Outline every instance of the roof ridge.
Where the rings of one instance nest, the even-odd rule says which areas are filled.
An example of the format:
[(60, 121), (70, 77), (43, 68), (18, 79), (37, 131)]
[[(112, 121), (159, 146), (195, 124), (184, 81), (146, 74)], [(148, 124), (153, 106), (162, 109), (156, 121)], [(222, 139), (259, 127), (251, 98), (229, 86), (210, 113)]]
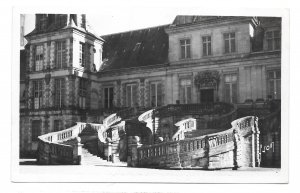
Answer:
[(106, 37), (114, 35), (123, 34), (131, 32), (134, 32), (142, 30), (146, 30), (154, 28), (162, 27), (166, 27), (172, 24), (163, 24), (165, 25), (160, 25), (151, 27), (143, 28), (132, 30), (131, 30), (120, 32), (109, 34), (99, 36), (102, 37)]

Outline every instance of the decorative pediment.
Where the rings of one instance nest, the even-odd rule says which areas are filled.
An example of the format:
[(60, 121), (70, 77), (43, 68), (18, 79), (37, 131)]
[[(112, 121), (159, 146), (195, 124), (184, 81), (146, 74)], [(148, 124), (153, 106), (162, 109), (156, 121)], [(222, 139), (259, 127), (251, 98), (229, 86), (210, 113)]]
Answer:
[(194, 83), (199, 89), (201, 88), (205, 88), (210, 87), (217, 88), (220, 80), (220, 75), (218, 71), (202, 71), (204, 72), (199, 72), (195, 77)]

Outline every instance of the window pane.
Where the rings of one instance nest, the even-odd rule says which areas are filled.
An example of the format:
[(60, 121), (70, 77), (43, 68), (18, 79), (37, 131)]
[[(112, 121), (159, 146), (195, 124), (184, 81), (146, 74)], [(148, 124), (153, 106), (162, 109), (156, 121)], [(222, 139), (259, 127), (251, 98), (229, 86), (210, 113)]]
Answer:
[(133, 106), (131, 104), (131, 87), (129, 84), (126, 88), (127, 103), (127, 106), (129, 107)]
[(133, 85), (132, 88), (132, 104), (133, 108), (134, 106), (138, 106), (138, 89), (137, 85)]
[(207, 48), (206, 50), (207, 47), (205, 43), (203, 43), (203, 55), (206, 56), (207, 56)]
[(192, 102), (191, 97), (191, 86), (187, 86), (186, 88), (187, 90), (187, 95), (186, 93), (187, 96), (187, 100), (186, 98), (187, 104), (188, 104)]
[(162, 84), (160, 83), (158, 84), (157, 85), (157, 106), (162, 106), (162, 99), (163, 101), (162, 96)]
[(225, 102), (230, 103), (231, 102), (230, 99), (230, 84), (225, 84), (225, 89), (224, 98)]
[(235, 39), (231, 39), (231, 44), (230, 42), (231, 46), (231, 52), (235, 52)]
[(233, 82), (237, 81), (237, 75), (232, 75), (231, 78), (232, 83)]
[(180, 102), (181, 104), (185, 104), (185, 88), (184, 90), (185, 87), (184, 86), (180, 86)]
[(185, 58), (191, 58), (191, 54), (190, 51), (191, 53), (190, 47), (191, 46), (187, 46), (187, 57)]
[(267, 42), (267, 47), (268, 45), (267, 49), (269, 50), (273, 50), (273, 43), (272, 39), (268, 39)]
[(279, 38), (275, 38), (277, 39), (274, 39), (274, 46), (275, 48), (274, 49), (276, 50), (281, 48), (281, 42)]
[(151, 91), (150, 89), (151, 97), (150, 98), (151, 102), (151, 106), (154, 107), (156, 106), (156, 85), (155, 84), (151, 84)]
[(185, 54), (185, 47), (183, 46), (181, 46), (181, 58), (185, 58), (186, 57)]
[(112, 108), (113, 107), (114, 93), (113, 88), (109, 88), (109, 108)]
[(274, 94), (275, 90), (274, 85), (274, 80), (269, 80), (269, 93), (272, 97), (273, 96), (274, 99)]
[(104, 108), (109, 108), (109, 103), (108, 105), (109, 102), (109, 98), (108, 100), (109, 93), (107, 92), (109, 92), (108, 88), (104, 88)]
[(273, 79), (274, 77), (274, 73), (275, 72), (271, 71), (269, 72), (268, 73), (268, 79)]
[(280, 80), (276, 80), (276, 99), (281, 99), (281, 81)]
[(225, 75), (225, 82), (230, 82), (231, 80), (231, 79), (230, 75)]
[(281, 78), (281, 71), (277, 71), (275, 72), (276, 74), (276, 78)]
[(229, 53), (229, 40), (225, 40), (225, 53)]
[(208, 55), (211, 55), (211, 43), (209, 41), (208, 46)]
[(235, 103), (237, 102), (237, 85), (238, 84), (234, 83), (232, 85), (232, 102)]

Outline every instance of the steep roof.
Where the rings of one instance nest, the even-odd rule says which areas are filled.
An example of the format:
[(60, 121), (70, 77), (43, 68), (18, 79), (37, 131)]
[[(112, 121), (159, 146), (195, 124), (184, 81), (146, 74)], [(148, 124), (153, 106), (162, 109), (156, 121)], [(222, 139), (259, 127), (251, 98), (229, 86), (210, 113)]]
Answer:
[(127, 68), (148, 66), (152, 65), (163, 64), (168, 61), (168, 36), (164, 29), (170, 25), (164, 25), (138, 30), (130, 31), (126, 32), (102, 36), (105, 41), (103, 47), (103, 64), (101, 68), (102, 71), (109, 70)]

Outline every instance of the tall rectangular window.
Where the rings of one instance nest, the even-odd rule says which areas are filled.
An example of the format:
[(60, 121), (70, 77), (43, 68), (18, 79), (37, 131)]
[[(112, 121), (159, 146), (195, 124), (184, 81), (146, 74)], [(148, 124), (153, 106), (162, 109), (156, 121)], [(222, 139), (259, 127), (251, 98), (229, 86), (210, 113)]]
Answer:
[(37, 45), (35, 48), (35, 69), (33, 70), (38, 71), (39, 71), (43, 69), (43, 61), (44, 57), (43, 50), (43, 45)]
[(185, 40), (180, 40), (181, 57), (181, 59), (184, 59), (191, 58), (191, 43), (190, 39), (183, 39)]
[(55, 79), (55, 103), (54, 101), (55, 107), (56, 107), (60, 108), (64, 106), (65, 90), (65, 82), (64, 78), (60, 78), (62, 79)]
[(280, 32), (278, 31), (270, 31), (266, 32), (267, 45), (267, 49), (270, 50), (279, 50), (281, 47), (281, 39)]
[(224, 37), (225, 53), (232, 53), (236, 51), (235, 40), (235, 33), (226, 33), (222, 35), (224, 36)]
[(54, 132), (63, 130), (62, 125), (62, 121), (60, 120), (54, 120), (54, 126), (53, 130)]
[(192, 102), (191, 96), (192, 92), (191, 94), (191, 88), (192, 84), (191, 83), (191, 79), (181, 79), (180, 82), (180, 91), (179, 89), (180, 95), (180, 103), (183, 104), (188, 104)]
[(85, 44), (81, 42), (80, 41), (79, 50), (79, 62), (80, 66), (84, 67), (85, 65)]
[(203, 50), (203, 56), (207, 56), (211, 55), (211, 36), (204, 36), (203, 38), (202, 36)]
[(84, 109), (86, 109), (86, 104), (87, 92), (87, 88), (88, 84), (87, 86), (88, 83), (86, 79), (81, 78), (79, 82), (79, 108)]
[(151, 107), (155, 107), (162, 106), (163, 99), (162, 98), (162, 84), (159, 82), (153, 82), (152, 84), (151, 82), (150, 91), (150, 97), (151, 95), (150, 99)]
[(273, 71), (269, 71), (268, 74), (268, 94), (274, 99), (281, 99), (281, 72), (280, 70), (277, 70)]
[(113, 103), (114, 91), (113, 87), (106, 87), (108, 88), (104, 88), (104, 108), (108, 109), (113, 107)]
[(236, 103), (237, 101), (237, 75), (235, 74), (227, 74), (226, 76), (225, 74), (224, 89), (224, 96), (225, 102), (230, 103)]
[(126, 85), (126, 106), (129, 107), (133, 107), (137, 106), (137, 85), (135, 84), (130, 84)]
[(36, 80), (34, 81), (33, 82), (33, 86), (34, 102), (34, 109), (40, 109), (42, 107), (43, 101), (43, 80)]
[(41, 126), (42, 126), (41, 122), (42, 124), (41, 120), (34, 120), (32, 121), (31, 136), (31, 141), (34, 142), (38, 141), (38, 136), (42, 135), (41, 134), (41, 128), (42, 130)]
[(56, 42), (56, 59), (55, 57), (56, 64), (56, 68), (64, 68), (66, 63), (65, 56), (66, 58), (65, 52), (66, 46), (65, 41), (58, 41), (60, 42)]

